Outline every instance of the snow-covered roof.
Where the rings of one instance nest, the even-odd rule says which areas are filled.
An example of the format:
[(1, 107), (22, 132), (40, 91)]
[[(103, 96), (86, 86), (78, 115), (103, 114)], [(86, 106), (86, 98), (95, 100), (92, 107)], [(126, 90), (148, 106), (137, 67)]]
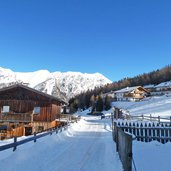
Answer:
[(171, 85), (171, 81), (166, 81), (168, 82), (163, 82), (155, 86), (157, 88), (166, 87), (170, 87)]
[(144, 85), (143, 88), (155, 88), (155, 85), (153, 84), (149, 84), (151, 85)]
[(114, 92), (116, 93), (122, 93), (131, 92), (136, 89), (140, 87), (141, 86), (136, 86), (132, 87), (127, 87), (117, 91)]

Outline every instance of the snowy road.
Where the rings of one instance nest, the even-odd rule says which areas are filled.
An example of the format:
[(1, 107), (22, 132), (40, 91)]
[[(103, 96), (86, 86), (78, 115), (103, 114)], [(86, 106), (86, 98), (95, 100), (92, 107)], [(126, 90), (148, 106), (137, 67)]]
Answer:
[(122, 171), (122, 167), (117, 153), (115, 151), (115, 145), (112, 139), (111, 132), (110, 124), (110, 120), (101, 120), (96, 117), (87, 117), (85, 120), (81, 119), (77, 124), (75, 123), (68, 128), (68, 130), (58, 134), (53, 134), (52, 136), (48, 136), (44, 138), (39, 139), (36, 143), (31, 142), (25, 145), (19, 147), (14, 153), (11, 149), (0, 153), (0, 171), (50, 171)]

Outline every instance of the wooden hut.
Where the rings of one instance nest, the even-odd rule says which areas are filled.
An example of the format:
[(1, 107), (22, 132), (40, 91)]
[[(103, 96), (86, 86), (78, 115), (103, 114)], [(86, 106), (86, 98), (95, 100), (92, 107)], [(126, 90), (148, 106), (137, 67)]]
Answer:
[(65, 102), (53, 96), (43, 93), (39, 91), (23, 85), (21, 84), (17, 84), (9, 87), (4, 88), (0, 90), (0, 133), (1, 139), (16, 136), (29, 135), (35, 132), (40, 132), (57, 126), (57, 121), (55, 121), (55, 120), (59, 114), (60, 116), (61, 107)]

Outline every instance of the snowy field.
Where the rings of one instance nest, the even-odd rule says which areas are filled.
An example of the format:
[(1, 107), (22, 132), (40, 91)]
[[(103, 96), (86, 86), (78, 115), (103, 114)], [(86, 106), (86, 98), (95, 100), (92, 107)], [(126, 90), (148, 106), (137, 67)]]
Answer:
[(117, 153), (116, 154), (115, 145), (112, 139), (111, 130), (111, 123), (110, 119), (101, 120), (99, 117), (84, 116), (80, 121), (69, 126), (68, 130), (62, 132), (62, 133), (50, 135), (40, 139), (38, 139), (36, 143), (30, 142), (21, 146), (19, 146), (15, 152), (12, 152), (12, 149), (0, 152), (0, 171), (64, 171), (123, 171), (122, 166)]
[[(147, 143), (143, 142), (133, 141), (133, 157), (135, 161), (135, 166), (136, 164), (137, 171), (171, 171), (170, 165), (171, 155), (171, 143), (162, 144), (156, 141), (151, 142)], [(132, 170), (134, 171), (134, 169)]]
[(162, 96), (158, 96), (150, 97), (146, 98), (139, 102), (114, 102), (113, 101), (112, 106), (116, 106), (123, 109), (127, 110), (132, 115), (138, 115), (136, 116), (142, 115), (146, 115), (159, 116), (168, 117), (166, 116), (171, 116), (171, 95), (164, 95)]

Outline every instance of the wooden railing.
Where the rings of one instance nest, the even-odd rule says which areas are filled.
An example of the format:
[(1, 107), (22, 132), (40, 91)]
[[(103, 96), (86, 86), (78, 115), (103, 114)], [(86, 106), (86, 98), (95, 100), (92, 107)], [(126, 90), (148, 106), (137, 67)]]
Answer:
[(118, 128), (113, 130), (112, 133), (113, 131), (113, 139), (115, 142), (116, 146), (116, 150), (118, 153), (121, 161), (123, 165), (124, 170), (127, 171), (132, 171), (132, 160), (133, 162), (132, 157), (132, 136), (126, 133), (120, 128), (118, 126)]
[(1, 112), (0, 117), (0, 121), (5, 121), (20, 122), (31, 122), (31, 114), (22, 114), (24, 113), (10, 114), (4, 113), (2, 114)]
[(140, 94), (133, 94), (127, 93), (129, 94), (124, 94), (124, 97), (127, 97), (138, 98), (141, 99), (139, 98), (144, 98), (144, 96)]
[(151, 114), (149, 115), (140, 115), (134, 116), (136, 115), (130, 115), (128, 110), (126, 113), (124, 113), (121, 111), (123, 110), (115, 107), (115, 111), (113, 115), (114, 119), (117, 119), (115, 120), (120, 119), (135, 120), (141, 120), (152, 121), (156, 121), (160, 123), (170, 123), (171, 125), (171, 116), (166, 117), (156, 116), (152, 116)]
[(131, 116), (130, 114), (130, 116), (126, 118), (130, 119), (134, 120), (132, 119), (136, 120), (134, 119), (138, 120), (153, 121), (155, 121), (159, 123), (165, 123), (169, 124), (169, 122), (171, 126), (171, 116), (167, 117), (156, 116), (148, 115), (149, 116), (144, 115), (136, 116)]
[(28, 138), (18, 141), (16, 136), (15, 138), (14, 136), (14, 142), (12, 143), (0, 146), (0, 151), (2, 151), (8, 149), (13, 148), (13, 150), (14, 152), (17, 148), (17, 146), (24, 144), (28, 142), (32, 141), (36, 142), (37, 140), (38, 139), (42, 137), (44, 137), (48, 135), (52, 135), (55, 131), (57, 135), (58, 132), (63, 132), (61, 131), (67, 129), (68, 125), (67, 124), (62, 127), (59, 127), (55, 129), (50, 129), (49, 131), (42, 133), (38, 134), (34, 133), (34, 135)]
[(67, 114), (61, 114), (57, 115), (57, 118), (55, 118), (60, 120), (58, 121), (62, 120), (60, 121), (65, 120), (69, 122), (77, 122), (80, 118), (73, 115)]

